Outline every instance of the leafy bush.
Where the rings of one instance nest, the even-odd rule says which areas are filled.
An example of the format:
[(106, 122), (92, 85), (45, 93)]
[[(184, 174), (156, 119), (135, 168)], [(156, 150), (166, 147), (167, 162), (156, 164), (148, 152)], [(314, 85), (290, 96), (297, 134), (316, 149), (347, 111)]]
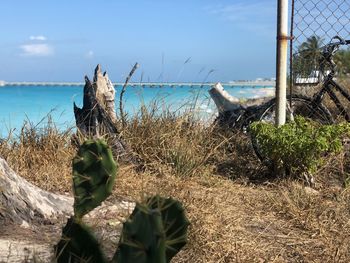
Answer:
[(251, 125), (251, 133), (259, 148), (261, 155), (272, 161), (277, 166), (276, 169), (287, 169), (293, 175), (297, 175), (301, 173), (306, 173), (311, 174), (315, 172), (317, 168), (321, 165), (323, 160), (327, 153), (339, 153), (342, 149), (342, 138), (347, 135), (350, 135), (350, 124), (346, 123), (330, 125), (323, 125), (308, 119), (298, 116), (295, 121), (276, 128), (272, 123), (256, 122)]

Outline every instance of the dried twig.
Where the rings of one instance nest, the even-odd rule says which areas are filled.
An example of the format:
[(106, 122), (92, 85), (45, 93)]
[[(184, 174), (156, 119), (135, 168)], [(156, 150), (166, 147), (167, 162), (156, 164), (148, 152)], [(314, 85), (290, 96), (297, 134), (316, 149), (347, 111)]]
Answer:
[(125, 92), (126, 88), (127, 85), (132, 76), (136, 70), (139, 66), (139, 65), (140, 64), (136, 63), (135, 64), (127, 77), (120, 94), (120, 99), (119, 103), (121, 119), (123, 128), (124, 128), (126, 123), (125, 119), (125, 115), (123, 109), (123, 96)]

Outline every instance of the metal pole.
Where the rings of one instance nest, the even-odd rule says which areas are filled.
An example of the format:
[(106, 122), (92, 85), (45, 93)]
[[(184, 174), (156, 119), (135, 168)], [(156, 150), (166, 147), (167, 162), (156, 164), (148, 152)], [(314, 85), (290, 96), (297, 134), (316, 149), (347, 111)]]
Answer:
[(284, 124), (286, 120), (286, 99), (287, 77), (287, 66), (288, 44), (288, 40), (290, 39), (288, 35), (288, 0), (278, 0), (278, 5), (277, 28), (277, 52), (276, 75), (276, 99), (277, 103), (276, 116), (276, 125), (279, 126)]
[(295, 0), (292, 0), (291, 12), (290, 29), (290, 45), (289, 52), (290, 50), (289, 57), (290, 55), (289, 64), (289, 73), (290, 77), (289, 84), (289, 105), (291, 108), (292, 104), (292, 96), (293, 92), (294, 78), (293, 73), (294, 75), (293, 66), (294, 61), (293, 56), (293, 49), (294, 31), (294, 24), (295, 6)]

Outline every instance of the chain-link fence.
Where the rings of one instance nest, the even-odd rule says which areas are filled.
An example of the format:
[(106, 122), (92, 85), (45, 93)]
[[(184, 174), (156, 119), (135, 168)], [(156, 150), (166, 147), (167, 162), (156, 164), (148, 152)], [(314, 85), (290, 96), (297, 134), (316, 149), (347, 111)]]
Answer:
[[(318, 84), (322, 78), (322, 72), (321, 68), (324, 68), (322, 64), (322, 47), (330, 41), (335, 35), (345, 39), (350, 39), (350, 0), (292, 0), (291, 33), (293, 37), (291, 41), (291, 58), (290, 69), (291, 82), (294, 86), (306, 84)], [(344, 75), (350, 75), (350, 49), (345, 49), (338, 52), (335, 58), (337, 66), (338, 73)]]

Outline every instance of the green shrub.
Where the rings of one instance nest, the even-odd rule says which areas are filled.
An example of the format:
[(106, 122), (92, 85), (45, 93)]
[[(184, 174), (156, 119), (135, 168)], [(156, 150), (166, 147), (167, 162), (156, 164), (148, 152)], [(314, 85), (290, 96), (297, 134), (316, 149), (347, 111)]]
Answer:
[(314, 121), (297, 116), (294, 122), (290, 122), (284, 125), (277, 127), (270, 123), (256, 122), (251, 125), (251, 133), (259, 149), (261, 155), (272, 161), (277, 169), (287, 169), (291, 175), (297, 175), (304, 173), (313, 174), (322, 163), (325, 156), (330, 153), (339, 153), (342, 149), (342, 139), (346, 136), (350, 136), (350, 123), (345, 123), (330, 125), (322, 125)]

